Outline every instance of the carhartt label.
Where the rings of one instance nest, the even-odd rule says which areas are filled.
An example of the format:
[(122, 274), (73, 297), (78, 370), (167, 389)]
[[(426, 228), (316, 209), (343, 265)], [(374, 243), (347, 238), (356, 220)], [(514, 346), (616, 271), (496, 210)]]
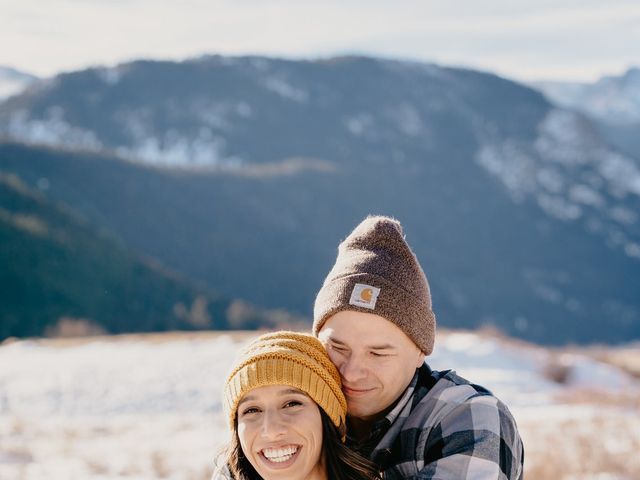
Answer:
[(378, 296), (380, 292), (380, 288), (379, 288), (364, 284), (355, 284), (350, 299), (349, 304), (373, 310), (375, 307)]

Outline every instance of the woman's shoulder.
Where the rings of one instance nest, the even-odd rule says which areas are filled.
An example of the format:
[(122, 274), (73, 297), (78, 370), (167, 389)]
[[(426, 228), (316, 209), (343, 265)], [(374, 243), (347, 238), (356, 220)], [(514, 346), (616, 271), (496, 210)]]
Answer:
[(233, 480), (233, 478), (226, 462), (226, 456), (221, 454), (214, 461), (214, 468), (211, 480)]

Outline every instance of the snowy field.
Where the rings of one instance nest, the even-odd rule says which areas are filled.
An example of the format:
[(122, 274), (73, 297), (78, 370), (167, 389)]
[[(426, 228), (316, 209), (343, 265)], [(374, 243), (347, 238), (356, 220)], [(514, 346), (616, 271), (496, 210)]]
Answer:
[[(239, 332), (234, 334), (212, 333), (106, 337), (82, 340), (17, 341), (0, 346), (0, 480), (79, 479), (151, 479), (200, 480), (209, 478), (215, 450), (226, 440), (227, 434), (220, 401), (222, 382), (239, 346), (256, 334)], [(617, 367), (595, 359), (612, 358), (620, 365), (638, 365), (639, 348), (593, 350), (554, 351), (484, 333), (441, 332), (429, 362), (436, 369), (454, 368), (460, 374), (487, 387), (509, 405), (521, 429), (526, 449), (525, 478), (533, 480), (628, 480), (640, 478), (640, 380)]]

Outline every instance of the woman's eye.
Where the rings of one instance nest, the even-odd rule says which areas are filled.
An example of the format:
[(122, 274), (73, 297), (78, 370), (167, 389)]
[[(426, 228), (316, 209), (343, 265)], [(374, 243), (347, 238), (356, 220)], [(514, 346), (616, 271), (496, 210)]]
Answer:
[(372, 356), (377, 357), (383, 357), (387, 356), (387, 355), (376, 352), (370, 352)]
[(259, 412), (259, 409), (255, 407), (250, 407), (244, 410), (243, 410), (241, 414), (244, 415), (250, 415), (250, 414)]
[(285, 408), (289, 408), (302, 405), (302, 402), (295, 400), (294, 401), (290, 401), (285, 404), (284, 406)]

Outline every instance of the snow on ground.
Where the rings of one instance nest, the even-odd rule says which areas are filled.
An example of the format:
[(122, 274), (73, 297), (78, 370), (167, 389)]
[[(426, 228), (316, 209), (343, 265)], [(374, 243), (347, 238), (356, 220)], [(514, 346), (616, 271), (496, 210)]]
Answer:
[[(80, 341), (22, 341), (0, 345), (0, 479), (205, 479), (210, 476), (212, 460), (218, 447), (227, 440), (227, 427), (221, 411), (221, 386), (236, 352), (254, 333), (203, 333), (98, 338)], [(441, 333), (429, 362), (436, 369), (454, 368), (461, 375), (487, 387), (508, 404), (520, 426), (527, 451), (526, 473), (532, 479), (640, 479), (640, 461), (634, 459), (640, 444), (640, 382), (617, 368), (597, 361), (579, 351), (557, 352), (487, 334), (463, 332)]]

